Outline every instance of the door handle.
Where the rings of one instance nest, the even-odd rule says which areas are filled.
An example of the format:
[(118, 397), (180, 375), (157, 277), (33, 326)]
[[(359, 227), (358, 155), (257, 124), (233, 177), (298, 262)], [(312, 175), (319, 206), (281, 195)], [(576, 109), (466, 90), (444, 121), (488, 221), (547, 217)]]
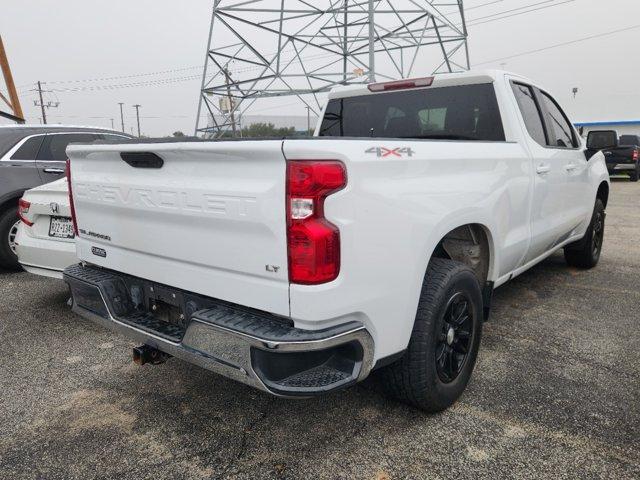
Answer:
[(578, 165), (576, 164), (570, 163), (565, 166), (566, 171), (569, 172), (576, 170), (578, 167)]
[(56, 168), (44, 168), (44, 170), (42, 170), (46, 173), (55, 174), (65, 174), (64, 169)]
[(551, 169), (550, 165), (546, 164), (541, 164), (536, 167), (536, 172), (539, 174), (546, 174), (550, 172), (552, 170)]

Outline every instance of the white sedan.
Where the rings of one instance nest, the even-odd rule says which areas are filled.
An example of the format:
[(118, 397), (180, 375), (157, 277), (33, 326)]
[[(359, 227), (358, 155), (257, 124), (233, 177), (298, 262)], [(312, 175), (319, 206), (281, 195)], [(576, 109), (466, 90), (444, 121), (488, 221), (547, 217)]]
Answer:
[(78, 262), (76, 255), (74, 234), (69, 203), (67, 182), (65, 177), (61, 179), (26, 191), (19, 203), (18, 213), (21, 221), (16, 235), (14, 245), (18, 260), (24, 269), (31, 273), (62, 279), (62, 272), (67, 266)]

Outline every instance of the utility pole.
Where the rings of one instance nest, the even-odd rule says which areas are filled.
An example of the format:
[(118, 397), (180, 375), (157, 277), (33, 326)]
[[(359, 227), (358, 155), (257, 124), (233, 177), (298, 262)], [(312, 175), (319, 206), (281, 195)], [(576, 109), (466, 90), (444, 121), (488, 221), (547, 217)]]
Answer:
[(42, 82), (38, 81), (36, 84), (36, 90), (39, 95), (39, 101), (37, 100), (34, 101), (34, 106), (41, 106), (42, 118), (42, 123), (47, 124), (46, 112), (45, 108), (56, 108), (60, 105), (58, 101), (48, 101), (45, 105), (43, 97), (43, 93), (51, 91), (42, 90)]
[(43, 99), (41, 83), (39, 80), (37, 83), (37, 88), (39, 95), (41, 109), (42, 115), (43, 124), (47, 124), (47, 122), (45, 110), (45, 105)]
[(112, 131), (114, 128), (114, 119), (112, 118), (110, 118), (111, 126)]
[(120, 109), (121, 123), (122, 132), (125, 133), (124, 119), (123, 114), (123, 107), (124, 103), (123, 102), (119, 102)]
[(139, 108), (142, 106), (138, 104), (132, 106), (136, 109), (137, 127), (138, 133), (138, 137), (142, 136), (141, 135), (140, 129), (140, 125)]
[(18, 123), (24, 123), (24, 117), (18, 96), (16, 90), (15, 85), (4, 47), (1, 35), (0, 37), (0, 65), (9, 97), (8, 101), (0, 92), (0, 98), (8, 105), (12, 112), (12, 113), (0, 111), (1, 116), (17, 122)]
[(307, 105), (306, 107), (307, 113), (307, 135), (310, 136), (311, 136), (311, 132), (310, 115), (310, 106)]
[(236, 130), (236, 124), (234, 114), (234, 105), (233, 98), (231, 94), (230, 84), (231, 82), (231, 78), (228, 69), (224, 67), (224, 71), (226, 82), (227, 96), (229, 104), (230, 119), (232, 124), (233, 135), (235, 138), (237, 133)]

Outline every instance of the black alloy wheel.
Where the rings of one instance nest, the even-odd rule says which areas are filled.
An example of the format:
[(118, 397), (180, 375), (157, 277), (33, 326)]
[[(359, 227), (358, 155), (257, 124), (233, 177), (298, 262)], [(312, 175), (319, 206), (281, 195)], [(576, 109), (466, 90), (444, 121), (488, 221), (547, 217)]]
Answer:
[(600, 255), (604, 237), (604, 211), (596, 211), (593, 219), (592, 226), (592, 253), (594, 258), (598, 258)]
[(437, 373), (442, 382), (448, 383), (456, 379), (463, 368), (468, 357), (473, 336), (474, 313), (470, 307), (470, 301), (463, 292), (456, 292), (449, 300), (443, 317), (435, 353)]

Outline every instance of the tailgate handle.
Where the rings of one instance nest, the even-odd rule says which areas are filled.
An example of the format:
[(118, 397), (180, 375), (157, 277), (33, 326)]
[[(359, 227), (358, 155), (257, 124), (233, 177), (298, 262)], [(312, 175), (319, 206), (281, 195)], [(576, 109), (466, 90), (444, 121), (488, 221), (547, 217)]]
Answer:
[(146, 168), (161, 169), (164, 163), (164, 160), (156, 154), (152, 152), (121, 152), (120, 156), (126, 163), (135, 168)]

